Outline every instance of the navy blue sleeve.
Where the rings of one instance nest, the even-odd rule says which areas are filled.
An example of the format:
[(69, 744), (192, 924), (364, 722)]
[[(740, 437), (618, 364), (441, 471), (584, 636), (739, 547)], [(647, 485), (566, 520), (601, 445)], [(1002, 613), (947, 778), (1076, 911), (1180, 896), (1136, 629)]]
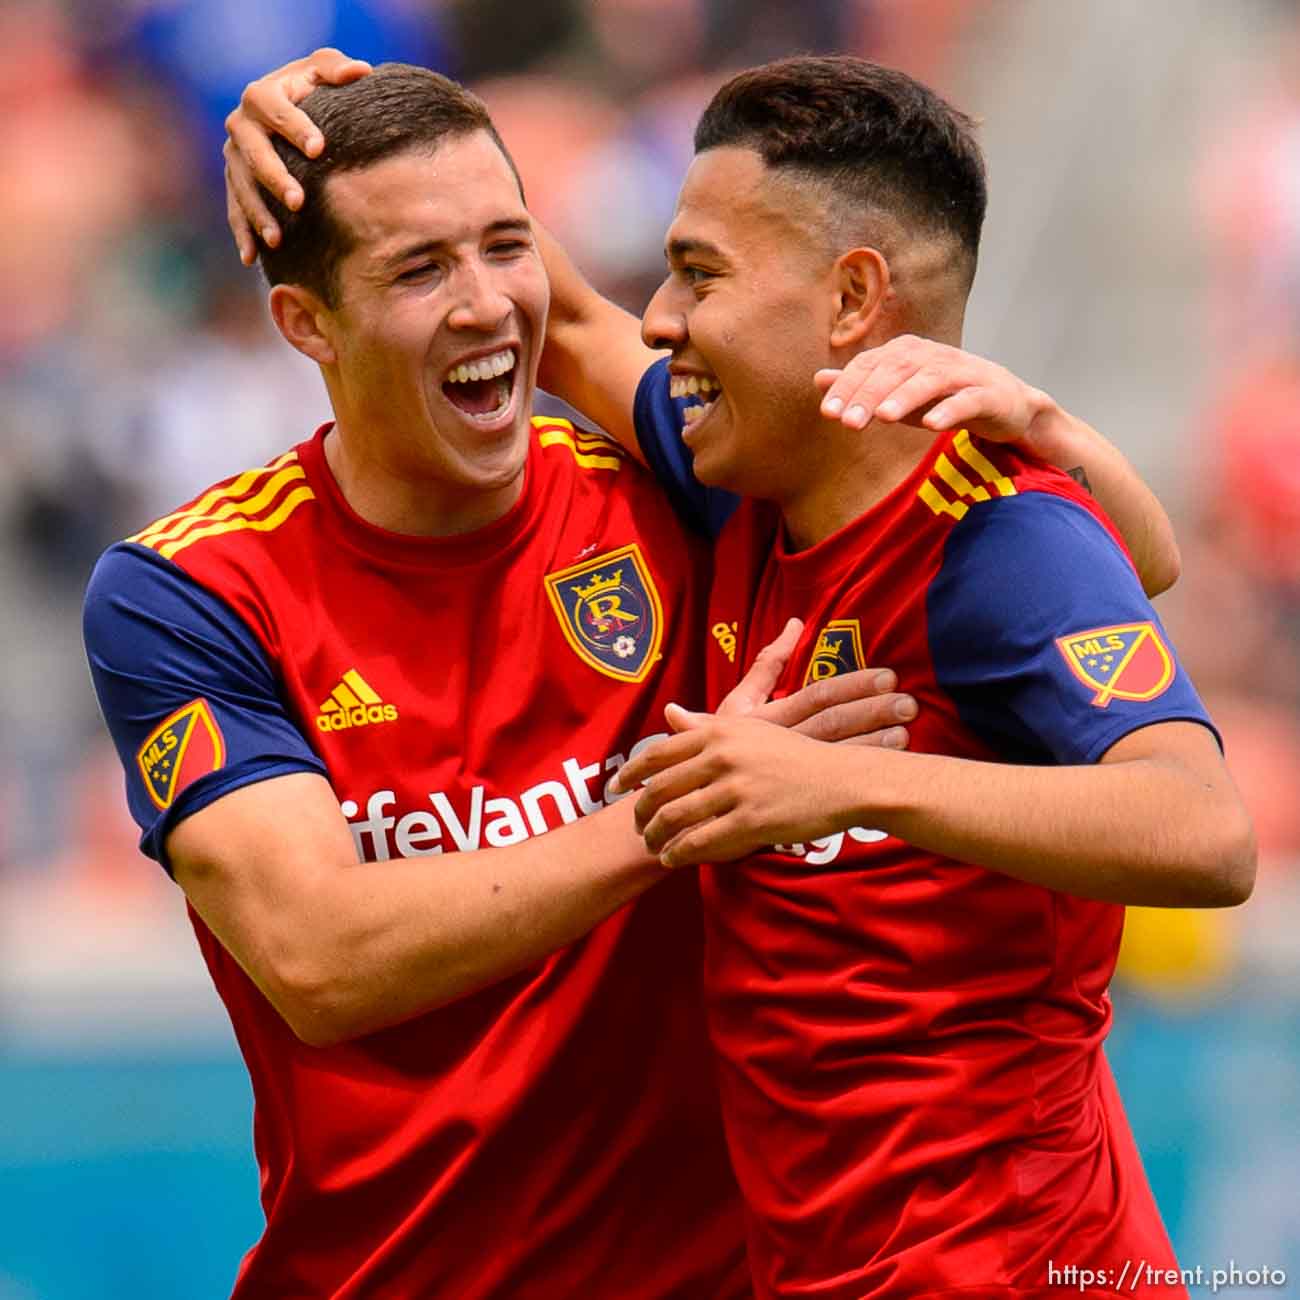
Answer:
[(288, 715), (273, 668), (252, 633), (230, 608), (171, 563), (145, 547), (120, 543), (101, 556), (88, 585), (83, 614), (84, 635), (91, 676), (101, 709), (124, 768), (129, 809), (142, 830), (141, 850), (170, 870), (164, 850), (165, 837), (179, 821), (241, 786), (301, 770), (324, 774), (326, 768)]
[(1014, 761), (1069, 764), (1093, 763), (1127, 733), (1159, 721), (1190, 720), (1214, 728), (1127, 559), (1103, 526), (1084, 507), (1050, 493), (1028, 492), (975, 505), (950, 533), (940, 569), (927, 594), (930, 649), (939, 685), (955, 699), (964, 722), (999, 753)]
[(670, 380), (666, 358), (655, 362), (644, 374), (638, 386), (634, 406), (634, 422), (638, 440), (649, 467), (670, 498), (679, 516), (691, 527), (709, 537), (716, 538), (740, 500), (735, 494), (700, 484), (694, 477), (691, 454), (682, 440), (684, 400), (670, 397)]

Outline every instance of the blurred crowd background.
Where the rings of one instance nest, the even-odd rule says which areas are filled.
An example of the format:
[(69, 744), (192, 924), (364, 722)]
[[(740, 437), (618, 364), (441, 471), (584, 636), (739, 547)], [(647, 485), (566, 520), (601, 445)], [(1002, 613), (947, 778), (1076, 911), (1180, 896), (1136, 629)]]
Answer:
[(1234, 913), (1131, 912), (1109, 1051), (1163, 1211), (1185, 1264), (1285, 1267), (1300, 1296), (1300, 307), (1300, 16), (1294, 3), (1249, 0), (683, 0), (8, 0), (0, 11), (0, 949), (0, 1300), (224, 1296), (259, 1223), (247, 1083), (173, 886), (136, 850), (118, 766), (96, 715), (79, 644), (80, 595), (97, 552), (222, 476), (258, 463), (308, 434), (328, 412), (319, 375), (269, 328), (259, 276), (240, 267), (223, 223), (221, 123), (246, 81), (319, 45), (431, 65), (470, 83), (487, 101), (523, 173), (532, 205), (604, 290), (638, 312), (662, 274), (662, 244), (698, 111), (728, 71), (789, 52), (847, 50), (917, 74), (982, 119), (993, 194), (967, 345), (1003, 362), (1109, 433), (1157, 488), (1179, 526), (1185, 576), (1158, 606), (1225, 735), (1230, 762), (1256, 817), (1262, 861), (1255, 900)]

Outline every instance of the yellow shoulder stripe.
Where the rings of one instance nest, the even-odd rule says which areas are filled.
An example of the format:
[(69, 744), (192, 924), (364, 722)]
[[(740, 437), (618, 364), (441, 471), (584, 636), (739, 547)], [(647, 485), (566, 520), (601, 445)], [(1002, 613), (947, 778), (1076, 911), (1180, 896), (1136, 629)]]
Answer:
[(126, 540), (148, 544), (163, 534), (174, 536), (190, 523), (205, 517), (219, 503), (243, 497), (263, 476), (272, 475), (284, 466), (297, 463), (297, 452), (291, 450), (267, 465), (245, 471), (228, 483), (212, 489), (186, 509), (161, 518)]
[(605, 435), (578, 428), (570, 421), (561, 417), (551, 417), (533, 417), (532, 423), (539, 435), (551, 431), (562, 432), (572, 437), (579, 448), (585, 450), (602, 451), (621, 456), (627, 454), (617, 443)]
[(208, 537), (241, 530), (264, 532), (276, 529), (302, 502), (314, 499), (314, 494), (305, 482), (305, 472), (298, 462), (296, 452), (290, 451), (268, 465), (244, 472), (224, 485), (211, 489), (189, 507), (162, 518), (128, 539), (154, 549), (168, 559), (193, 543)]
[(288, 493), (273, 513), (262, 518), (233, 518), (218, 522), (210, 522), (195, 528), (184, 537), (153, 546), (164, 558), (171, 558), (180, 551), (202, 539), (235, 531), (269, 532), (279, 527), (299, 505), (314, 498), (314, 494), (310, 488), (304, 485)]
[(953, 440), (953, 448), (964, 461), (979, 473), (986, 483), (995, 487), (1001, 496), (1007, 497), (1018, 494), (1016, 489), (1009, 478), (1001, 473), (994, 464), (981, 453), (972, 443), (968, 431), (962, 429)]
[[(1017, 490), (1011, 480), (971, 442), (968, 430), (962, 429), (952, 441), (952, 449), (966, 469), (974, 470), (983, 483), (976, 483), (944, 452), (937, 457), (930, 473), (917, 490), (917, 496), (937, 515), (946, 514), (958, 520), (965, 516), (971, 503), (991, 500), (992, 491), (1003, 497), (1017, 495)], [(952, 496), (945, 494), (944, 487)]]
[[(572, 452), (576, 463), (586, 468), (599, 468), (617, 471), (621, 468), (622, 462), (615, 448), (603, 440), (598, 443), (587, 441), (577, 443), (572, 433), (559, 428), (550, 428), (539, 434), (539, 444), (543, 447), (561, 445), (566, 447)], [(597, 447), (601, 448), (604, 454), (594, 454)]]

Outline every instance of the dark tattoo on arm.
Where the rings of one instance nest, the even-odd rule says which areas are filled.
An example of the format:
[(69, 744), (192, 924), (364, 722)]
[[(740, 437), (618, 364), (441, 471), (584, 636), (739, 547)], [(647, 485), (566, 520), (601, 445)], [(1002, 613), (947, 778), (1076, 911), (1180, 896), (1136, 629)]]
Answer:
[(1092, 494), (1092, 488), (1086, 472), (1082, 464), (1063, 471), (1090, 494)]

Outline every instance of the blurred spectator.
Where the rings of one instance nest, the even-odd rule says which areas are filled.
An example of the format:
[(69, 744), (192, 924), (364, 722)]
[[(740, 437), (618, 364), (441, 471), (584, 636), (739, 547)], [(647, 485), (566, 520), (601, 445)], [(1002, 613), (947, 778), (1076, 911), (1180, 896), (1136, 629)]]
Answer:
[(1248, 90), (1215, 120), (1198, 182), (1205, 223), (1212, 298), (1210, 353), (1227, 367), (1261, 347), (1271, 351), (1278, 336), (1294, 335), (1300, 326), (1300, 13), (1285, 5), (1290, 12), (1243, 78)]
[(6, 53), (5, 74), (0, 80), (0, 104), (7, 126), (0, 136), (0, 224), (6, 232), (0, 247), (0, 295), (6, 306), (0, 317), (0, 364), (11, 364), (27, 348), (59, 329), (80, 309), (79, 297), (104, 243), (126, 229), (138, 211), (146, 159), (127, 113), (96, 86), (77, 61), (66, 24), (54, 8), (27, 2), (0, 10), (0, 46)]
[(137, 68), (139, 75), (153, 75), (169, 87), (191, 126), (196, 154), (215, 190), (220, 180), (224, 119), (247, 83), (269, 69), (321, 46), (334, 45), (355, 57), (375, 62), (390, 60), (420, 63), (457, 76), (458, 71), (443, 37), (439, 5), (428, 0), (297, 0), (254, 5), (232, 4), (224, 0), (147, 0), (106, 8), (92, 0), (76, 0), (83, 30), (97, 57)]

